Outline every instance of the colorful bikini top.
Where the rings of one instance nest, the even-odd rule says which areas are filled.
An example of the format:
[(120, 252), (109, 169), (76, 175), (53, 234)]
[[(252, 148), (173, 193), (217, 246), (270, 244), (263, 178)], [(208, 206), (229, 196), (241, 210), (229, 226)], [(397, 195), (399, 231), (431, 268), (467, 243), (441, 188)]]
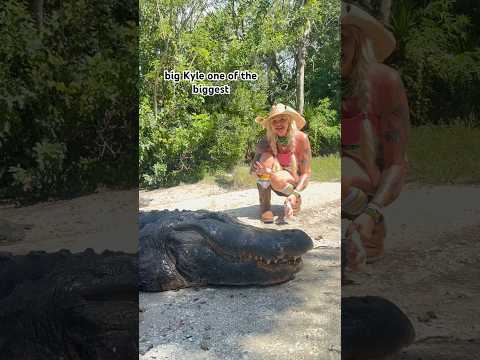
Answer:
[(290, 166), (292, 161), (292, 157), (293, 153), (290, 151), (286, 153), (279, 153), (277, 154), (277, 158), (279, 162), (282, 167), (288, 167)]

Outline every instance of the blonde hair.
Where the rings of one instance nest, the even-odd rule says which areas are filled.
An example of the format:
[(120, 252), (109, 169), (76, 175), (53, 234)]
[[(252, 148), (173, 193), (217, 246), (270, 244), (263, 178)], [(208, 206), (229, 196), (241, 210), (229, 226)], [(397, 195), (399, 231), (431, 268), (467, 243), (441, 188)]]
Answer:
[[(293, 174), (297, 174), (297, 170), (298, 166), (295, 154), (295, 134), (298, 129), (297, 128), (296, 123), (292, 117), (287, 116), (290, 123), (287, 129), (287, 133), (288, 143), (287, 148), (291, 151), (292, 155), (291, 169)], [(278, 153), (277, 141), (278, 137), (275, 132), (272, 126), (272, 120), (276, 117), (271, 117), (266, 125), (266, 134), (267, 140), (271, 150), (274, 157), (277, 157)], [(279, 164), (276, 164), (277, 169), (273, 169), (274, 171), (278, 171)], [(278, 115), (281, 116), (286, 116), (284, 115)]]
[(355, 26), (350, 26), (355, 29), (352, 33), (355, 40), (356, 47), (353, 62), (353, 67), (350, 75), (349, 80), (352, 85), (352, 96), (357, 98), (360, 109), (365, 115), (362, 125), (361, 130), (360, 152), (362, 159), (366, 162), (367, 166), (375, 166), (376, 152), (376, 142), (371, 124), (367, 117), (371, 107), (370, 86), (368, 76), (369, 68), (371, 64), (377, 62), (371, 40), (363, 35), (362, 30)]

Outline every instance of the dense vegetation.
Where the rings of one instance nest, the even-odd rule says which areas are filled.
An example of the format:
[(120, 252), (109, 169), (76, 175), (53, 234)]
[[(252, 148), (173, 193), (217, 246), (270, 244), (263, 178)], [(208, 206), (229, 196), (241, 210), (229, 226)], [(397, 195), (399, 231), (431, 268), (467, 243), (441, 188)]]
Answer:
[[(217, 1), (197, 0), (140, 0), (140, 182), (142, 186), (164, 186), (202, 178), (208, 172), (231, 169), (235, 165), (249, 160), (253, 154), (255, 145), (262, 133), (262, 128), (254, 123), (255, 116), (266, 114), (273, 103), (282, 102), (297, 107), (299, 93), (298, 74), (301, 64), (299, 50), (303, 45), (305, 52), (304, 103), (309, 135), (315, 155), (337, 152), (339, 142), (338, 99), (339, 71), (339, 0), (302, 1), (234, 0)], [(231, 95), (203, 96), (191, 96), (191, 84), (187, 82), (172, 83), (163, 80), (163, 70), (198, 70), (204, 72), (230, 72), (237, 69), (254, 71), (260, 76), (257, 82), (231, 82)]]
[[(391, 9), (391, 27), (398, 41), (398, 49), (387, 62), (400, 71), (408, 92), (412, 113), (412, 125), (433, 124), (437, 125), (454, 123), (472, 126), (479, 126), (480, 104), (478, 100), (480, 96), (480, 6), (477, 0), (433, 0), (429, 1), (395, 0)], [(377, 8), (381, 1), (376, 1)]]
[[(307, 128), (315, 156), (337, 152), (339, 137), (338, 113), (339, 103), (339, 0), (221, 0), (140, 0), (140, 31), (137, 31), (137, 3), (130, 0), (115, 2), (103, 0), (3, 0), (0, 5), (0, 151), (0, 197), (20, 196), (26, 199), (40, 199), (52, 196), (70, 196), (94, 190), (99, 185), (133, 185), (139, 180), (142, 186), (164, 186), (200, 178), (206, 173), (231, 169), (235, 164), (248, 162), (263, 131), (253, 121), (256, 115), (266, 114), (271, 104), (279, 101), (298, 107), (299, 93), (298, 75), (304, 53), (304, 114), (308, 123)], [(398, 40), (398, 50), (386, 61), (400, 71), (408, 92), (414, 125), (451, 124), (478, 127), (480, 87), (480, 6), (477, 0), (394, 0), (366, 0), (377, 13), (383, 4), (391, 3), (389, 23)], [(165, 68), (178, 71), (189, 69), (210, 72), (228, 72), (236, 69), (256, 71), (260, 78), (255, 82), (233, 82), (231, 95), (191, 96), (190, 84), (183, 82), (176, 84), (162, 80)], [(138, 69), (140, 80), (137, 92)]]
[(50, 196), (70, 196), (94, 190), (98, 184), (113, 185), (134, 185), (137, 180), (137, 123), (138, 99), (136, 90), (138, 69), (137, 30), (138, 9), (134, 1), (115, 2), (103, 0), (62, 1), (58, 0), (38, 1), (3, 0), (0, 6), (0, 110), (0, 196), (11, 198), (17, 196), (27, 199), (40, 199)]

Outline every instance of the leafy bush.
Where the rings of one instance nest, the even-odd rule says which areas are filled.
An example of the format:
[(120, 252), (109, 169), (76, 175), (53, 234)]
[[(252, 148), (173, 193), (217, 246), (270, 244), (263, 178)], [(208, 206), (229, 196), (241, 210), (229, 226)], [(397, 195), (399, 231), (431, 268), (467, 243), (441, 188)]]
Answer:
[(456, 1), (450, 0), (436, 0), (428, 2), (416, 2), (409, 0), (394, 1), (392, 25), (396, 37), (399, 41), (398, 50), (390, 60), (391, 64), (399, 70), (405, 83), (409, 97), (412, 113), (412, 123), (415, 125), (448, 123), (453, 117), (476, 117), (480, 109), (478, 103), (480, 75), (480, 49), (477, 42), (478, 38), (472, 28), (472, 19), (467, 14), (455, 12)]
[(20, 196), (24, 198), (38, 199), (50, 196), (67, 196), (93, 190), (98, 184), (121, 185), (134, 185), (136, 180), (136, 163), (139, 155), (135, 149), (137, 136), (137, 98), (135, 93), (137, 68), (136, 25), (136, 3), (130, 1), (115, 3), (106, 0), (54, 1), (45, 2), (43, 23), (41, 27), (37, 25), (28, 2), (16, 0), (4, 0), (0, 12), (0, 37), (2, 44), (0, 48), (0, 107), (2, 111), (0, 127), (1, 166), (0, 179), (1, 196)]
[(65, 181), (65, 177), (63, 172), (66, 149), (65, 143), (49, 143), (45, 140), (36, 144), (33, 149), (33, 157), (36, 163), (36, 166), (25, 168), (18, 166), (11, 166), (9, 170), (14, 180), (14, 185), (21, 186), (22, 190), (26, 192), (33, 192), (41, 196), (46, 193), (51, 192), (52, 188), (61, 187)]
[(331, 105), (329, 98), (322, 99), (317, 107), (308, 107), (305, 111), (305, 117), (307, 121), (307, 131), (311, 145), (313, 156), (325, 155), (338, 153), (340, 148), (340, 126), (337, 112)]
[[(331, 117), (331, 103), (318, 100), (325, 98), (339, 99), (337, 92), (339, 56), (338, 27), (331, 25), (337, 23), (339, 10), (337, 1), (307, 2), (303, 5), (297, 2), (289, 2), (255, 0), (246, 2), (221, 2), (213, 6), (202, 0), (185, 1), (141, 0), (140, 5), (140, 130), (139, 182), (141, 186), (152, 187), (175, 185), (182, 181), (194, 181), (208, 172), (231, 171), (235, 165), (248, 163), (253, 157), (257, 143), (266, 132), (254, 120), (257, 115), (266, 115), (273, 103), (283, 102), (294, 106), (296, 90), (295, 58), (299, 39), (303, 35), (307, 23), (311, 22), (311, 31), (308, 40), (305, 74), (305, 104), (320, 104), (318, 108), (312, 108), (307, 118), (311, 117), (317, 154), (332, 152), (338, 142), (338, 129), (329, 118), (323, 127), (324, 116)], [(223, 96), (195, 96), (190, 93), (191, 84), (186, 82), (173, 83), (162, 78), (164, 70), (182, 71), (187, 69), (205, 72), (228, 72), (238, 69), (256, 72), (259, 76), (258, 81), (230, 82), (231, 94)], [(318, 109), (323, 115), (314, 114)]]

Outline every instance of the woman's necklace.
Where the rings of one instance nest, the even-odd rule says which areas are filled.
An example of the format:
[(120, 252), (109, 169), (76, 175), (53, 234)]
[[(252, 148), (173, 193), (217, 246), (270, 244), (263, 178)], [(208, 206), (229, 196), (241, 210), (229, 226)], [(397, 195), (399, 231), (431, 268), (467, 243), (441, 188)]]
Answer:
[(288, 145), (289, 141), (289, 140), (288, 136), (277, 136), (277, 144), (284, 146)]

